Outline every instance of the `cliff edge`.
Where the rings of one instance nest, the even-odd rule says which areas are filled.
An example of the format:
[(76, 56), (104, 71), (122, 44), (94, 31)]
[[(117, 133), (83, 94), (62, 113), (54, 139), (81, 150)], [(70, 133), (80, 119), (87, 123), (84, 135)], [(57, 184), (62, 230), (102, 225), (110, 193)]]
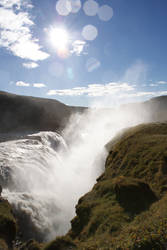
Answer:
[(82, 197), (80, 199), (76, 207), (76, 216), (71, 223), (71, 230), (66, 236), (59, 238), (45, 246), (45, 250), (60, 249), (106, 249), (115, 249), (119, 250), (130, 249), (137, 250), (166, 249), (167, 239), (166, 230), (167, 232), (167, 123), (153, 123), (141, 125), (128, 129), (122, 134), (118, 136), (107, 145), (109, 152), (106, 162), (105, 171), (97, 180), (97, 182), (91, 191)]

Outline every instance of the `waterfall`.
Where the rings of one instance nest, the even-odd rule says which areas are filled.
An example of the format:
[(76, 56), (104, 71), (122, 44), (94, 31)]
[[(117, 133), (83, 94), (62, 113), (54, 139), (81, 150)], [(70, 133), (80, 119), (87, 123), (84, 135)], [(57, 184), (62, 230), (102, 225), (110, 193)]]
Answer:
[(120, 129), (143, 122), (144, 118), (139, 117), (134, 120), (134, 115), (109, 111), (100, 113), (98, 111), (88, 112), (83, 115), (77, 115), (72, 118), (70, 123), (61, 135), (55, 132), (48, 131), (35, 133), (29, 133), (26, 135), (15, 136), (11, 139), (0, 141), (0, 183), (3, 188), (3, 197), (8, 199), (12, 205), (20, 226), (24, 239), (34, 238), (40, 241), (50, 240), (59, 235), (65, 234), (70, 228), (70, 221), (75, 215), (75, 206), (79, 198), (91, 189), (96, 181), (96, 179), (104, 170), (105, 159), (107, 154), (104, 146)]

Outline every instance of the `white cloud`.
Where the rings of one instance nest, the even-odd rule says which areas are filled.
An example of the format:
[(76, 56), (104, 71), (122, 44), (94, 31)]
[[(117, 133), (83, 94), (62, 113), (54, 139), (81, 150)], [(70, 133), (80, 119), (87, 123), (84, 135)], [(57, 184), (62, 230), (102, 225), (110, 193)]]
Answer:
[(33, 5), (31, 4), (31, 0), (0, 0), (0, 6), (4, 7), (5, 8), (13, 8), (13, 7), (17, 9), (17, 10), (21, 8), (22, 7), (29, 8), (33, 8)]
[(31, 84), (21, 81), (17, 81), (16, 84), (16, 86), (23, 87), (29, 87), (30, 85)]
[(35, 83), (31, 84), (26, 82), (21, 81), (17, 81), (16, 84), (16, 86), (21, 87), (30, 87), (31, 86), (37, 88), (42, 88), (47, 86), (43, 83)]
[(157, 83), (153, 83), (148, 86), (154, 87), (157, 87), (159, 85)]
[(130, 85), (129, 83), (125, 82), (110, 82), (112, 83), (104, 84), (89, 84), (88, 86), (84, 87), (77, 87), (70, 89), (50, 90), (48, 91), (47, 95), (70, 96), (82, 96), (97, 97), (108, 96), (113, 98), (117, 97), (116, 98), (120, 100), (125, 99), (129, 101), (132, 100), (136, 101), (134, 100), (140, 99), (146, 97), (154, 97), (163, 95), (167, 95), (167, 91), (138, 91), (135, 89), (135, 85)]
[[(10, 51), (16, 56), (20, 57), (20, 58), (32, 60), (34, 61), (43, 60), (49, 57), (49, 54), (41, 50), (41, 46), (39, 44), (39, 40), (33, 37), (31, 32), (31, 28), (34, 24), (34, 23), (31, 19), (29, 14), (28, 11), (24, 11), (20, 8), (26, 3), (26, 1), (14, 0), (0, 0), (0, 5), (2, 6), (0, 9), (0, 46), (6, 48)], [(17, 14), (12, 7), (15, 5), (18, 6), (19, 10), (17, 10)], [(27, 5), (30, 9), (31, 4), (29, 4)]]
[(167, 84), (167, 81), (159, 81), (156, 83), (161, 84)]
[(158, 82), (149, 84), (149, 86), (153, 87), (167, 84), (167, 81), (156, 81)]
[(0, 0), (0, 5), (6, 8), (10, 8), (14, 6), (14, 5), (18, 7), (16, 8), (20, 8), (21, 2), (21, 0)]
[(157, 92), (152, 92), (142, 91), (138, 91), (140, 92), (128, 93), (123, 93), (117, 97), (120, 98), (134, 98), (148, 96), (148, 97), (151, 96), (155, 96), (159, 93)]
[(137, 91), (133, 93), (121, 93), (123, 94), (116, 96), (119, 98), (129, 98), (127, 99), (134, 98), (147, 97), (151, 97), (149, 98), (153, 97), (165, 95), (167, 95), (167, 91), (141, 91), (137, 92)]
[(34, 82), (33, 87), (40, 88), (46, 87), (46, 85), (42, 83), (35, 83)]
[(31, 20), (30, 21), (29, 14), (26, 12), (20, 12), (17, 14), (14, 13), (13, 9), (0, 8), (0, 27), (1, 29), (13, 32), (22, 32), (24, 35), (23, 30), (26, 34), (26, 32), (30, 32), (29, 27), (30, 26), (34, 24)]
[(49, 90), (47, 94), (50, 95), (69, 96), (77, 96), (86, 95), (91, 97), (96, 96), (102, 96), (113, 95), (117, 93), (126, 91), (130, 91), (134, 90), (134, 88), (133, 86), (128, 84), (129, 83), (120, 83), (110, 82), (112, 83), (104, 84), (91, 84), (86, 87), (78, 87), (70, 89), (56, 90)]
[(159, 95), (167, 95), (167, 91), (161, 91), (160, 90)]
[(83, 52), (84, 54), (87, 52), (84, 51), (87, 46), (87, 43), (85, 41), (81, 40), (77, 40), (73, 42), (72, 45), (72, 50), (70, 52), (73, 54), (77, 54), (75, 55), (80, 56)]
[(22, 65), (27, 68), (29, 69), (36, 68), (39, 66), (37, 63), (33, 62), (29, 62), (27, 63), (23, 63)]

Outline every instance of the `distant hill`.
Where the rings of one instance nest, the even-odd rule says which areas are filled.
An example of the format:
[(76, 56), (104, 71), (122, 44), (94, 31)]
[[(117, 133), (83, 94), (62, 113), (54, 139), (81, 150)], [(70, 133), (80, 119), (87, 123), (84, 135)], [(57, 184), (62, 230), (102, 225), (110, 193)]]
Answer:
[(54, 131), (56, 130), (60, 130), (66, 126), (68, 122), (70, 115), (76, 112), (81, 112), (85, 109), (81, 107), (71, 107), (64, 104), (56, 100), (50, 99), (30, 97), (28, 96), (21, 96), (0, 91), (0, 133), (15, 132), (29, 131), (36, 130), (50, 130)]
[(135, 115), (137, 114), (141, 116), (143, 115), (147, 116), (147, 122), (160, 122), (167, 121), (167, 96), (158, 96), (160, 97), (156, 97), (144, 102), (125, 104), (120, 106), (120, 110), (125, 111), (131, 110), (132, 113), (133, 111)]
[[(18, 132), (39, 131), (44, 131), (49, 130), (53, 131), (57, 130), (61, 130), (67, 125), (72, 114), (78, 113), (82, 113), (89, 108), (85, 108), (87, 107), (68, 106), (54, 99), (38, 98), (34, 97), (17, 95), (1, 91), (0, 92), (0, 133)], [(120, 106), (120, 111), (129, 111), (142, 117), (144, 114), (147, 118), (147, 122), (154, 121), (167, 121), (167, 96), (160, 96), (152, 99), (146, 102), (140, 103), (127, 104)], [(109, 116), (114, 109), (107, 108), (102, 108), (97, 111), (95, 108), (95, 114), (101, 115), (99, 114), (108, 113)]]
[(146, 105), (147, 109), (152, 115), (152, 120), (155, 121), (161, 122), (162, 121), (167, 121), (167, 96), (158, 96), (160, 97), (156, 97), (151, 99), (143, 104), (144, 105)]

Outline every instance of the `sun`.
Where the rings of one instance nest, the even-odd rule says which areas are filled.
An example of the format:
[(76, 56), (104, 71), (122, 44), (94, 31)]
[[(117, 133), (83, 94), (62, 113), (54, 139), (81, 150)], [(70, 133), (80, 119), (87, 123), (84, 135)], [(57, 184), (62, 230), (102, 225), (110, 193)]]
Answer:
[(69, 35), (66, 29), (62, 28), (58, 28), (52, 27), (49, 32), (49, 38), (51, 43), (56, 49), (60, 51), (67, 50), (68, 45), (69, 41), (70, 40)]

